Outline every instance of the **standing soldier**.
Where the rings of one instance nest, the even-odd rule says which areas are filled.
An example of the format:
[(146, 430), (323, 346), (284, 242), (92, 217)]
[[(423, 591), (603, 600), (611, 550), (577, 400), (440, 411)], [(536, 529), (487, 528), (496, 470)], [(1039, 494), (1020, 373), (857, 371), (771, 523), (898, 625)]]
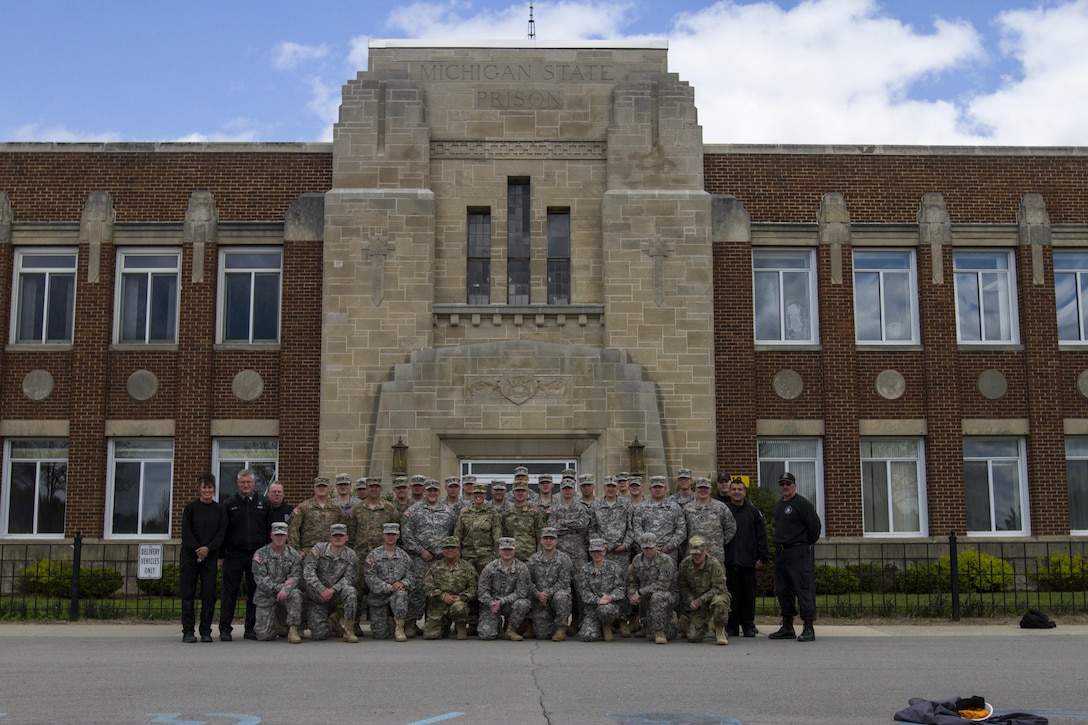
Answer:
[(335, 500), (343, 510), (345, 514), (350, 514), (351, 509), (360, 502), (360, 498), (353, 495), (350, 475), (346, 473), (341, 473), (336, 475), (335, 484)]
[(464, 507), (459, 514), (454, 527), (453, 534), (461, 544), (461, 557), (476, 567), (477, 571), (482, 573), (483, 568), (494, 558), (497, 541), (502, 535), (501, 519), (498, 512), (487, 504), (485, 486), (475, 486), (472, 494), (473, 500), (472, 505)]
[(350, 540), (357, 555), (362, 560), (374, 549), (383, 544), (383, 525), (390, 523), (399, 523), (401, 519), (394, 505), (382, 498), (382, 485), (380, 477), (359, 478), (355, 488), (365, 490), (364, 498), (352, 508), (349, 514), (349, 528)]
[[(400, 534), (399, 524), (387, 523), (383, 525), (382, 545), (370, 551), (364, 562), (365, 579), (369, 590), (368, 602), (373, 638), (378, 639), (394, 638), (398, 642), (406, 642), (408, 637), (405, 628), (405, 621), (408, 615), (410, 593), (419, 586), (410, 557), (397, 544)], [(393, 615), (394, 627), (390, 627), (389, 614)]]
[(517, 481), (513, 488), (513, 504), (501, 514), (503, 532), (505, 536), (514, 538), (516, 542), (515, 557), (525, 563), (537, 549), (541, 532), (545, 525), (544, 515), (542, 511), (528, 502), (529, 487), (527, 481)]
[(701, 537), (697, 536), (688, 540), (689, 554), (681, 563), (678, 575), (681, 603), (688, 622), (685, 636), (688, 642), (697, 643), (702, 641), (707, 633), (708, 625), (713, 627), (717, 645), (729, 645), (725, 629), (728, 618), (730, 598), (726, 585), (724, 567), (719, 561), (708, 556), (706, 542)]
[(413, 503), (409, 496), (408, 492), (409, 488), (408, 479), (403, 476), (394, 477), (393, 486), (393, 490), (391, 503), (395, 506), (401, 517)]
[(348, 518), (339, 505), (329, 500), (330, 482), (327, 477), (319, 476), (314, 479), (314, 496), (302, 502), (296, 507), (289, 520), (289, 533), (288, 544), (301, 554), (304, 560), (316, 544), (327, 541), (333, 524), (347, 524)]
[(633, 609), (633, 616), (643, 623), (647, 638), (653, 637), (656, 644), (665, 644), (676, 635), (676, 627), (672, 619), (672, 613), (678, 602), (677, 568), (670, 557), (658, 554), (656, 535), (647, 532), (640, 538), (641, 552), (633, 561), (628, 572), (627, 592), (628, 600)]
[(415, 503), (423, 500), (426, 480), (427, 480), (426, 476), (419, 474), (415, 474), (410, 477), (410, 491), (409, 496), (412, 502)]
[(557, 499), (553, 494), (553, 490), (554, 482), (551, 474), (542, 474), (538, 476), (538, 488), (539, 492), (534, 502), (536, 506), (545, 512)]
[(764, 567), (769, 560), (769, 551), (764, 517), (759, 508), (746, 499), (747, 489), (742, 479), (731, 480), (723, 476), (728, 482), (728, 499), (726, 503), (734, 517), (737, 529), (736, 534), (726, 547), (726, 565), (727, 585), (732, 599), (727, 631), (728, 635), (735, 636), (740, 629), (746, 638), (754, 637), (759, 633), (754, 621), (757, 588), (756, 572)]
[(445, 479), (445, 485), (446, 497), (442, 503), (450, 509), (454, 512), (454, 519), (464, 506), (469, 503), (461, 498), (461, 480), (455, 476), (450, 476)]
[(451, 625), (455, 626), (457, 640), (467, 639), (467, 628), (472, 602), (476, 599), (478, 582), (477, 572), (473, 566), (459, 558), (460, 545), (456, 537), (448, 536), (442, 540), (442, 559), (432, 564), (423, 578), (423, 589), (427, 598), (427, 608), (423, 634), (423, 639), (432, 640), (447, 636)]
[(662, 476), (653, 476), (651, 480), (651, 499), (636, 508), (632, 516), (634, 535), (639, 538), (644, 533), (654, 533), (657, 538), (660, 552), (673, 558), (674, 562), (678, 560), (678, 555), (686, 536), (686, 520), (680, 507), (666, 498), (667, 489), (666, 478)]
[[(443, 540), (452, 534), (457, 515), (455, 510), (439, 499), (439, 482), (431, 478), (425, 482), (424, 500), (413, 504), (403, 516), (401, 526), (402, 546), (412, 559), (417, 579), (421, 580), (433, 563), (443, 556)], [(408, 621), (415, 622), (425, 614), (426, 604), (422, 589), (415, 589), (409, 606)]]
[(633, 508), (637, 507), (646, 502), (643, 494), (643, 482), (641, 476), (631, 476), (628, 483), (629, 495)]
[(549, 508), (547, 515), (547, 524), (555, 528), (558, 534), (558, 549), (569, 556), (572, 562), (575, 594), (573, 601), (574, 617), (568, 634), (574, 634), (581, 623), (584, 609), (579, 593), (583, 565), (589, 562), (587, 550), (589, 539), (595, 532), (592, 510), (585, 504), (575, 499), (576, 482), (572, 470), (566, 469), (561, 480), (560, 500)]
[(302, 641), (299, 629), (301, 621), (302, 597), (298, 586), (302, 575), (301, 555), (287, 545), (288, 527), (285, 522), (274, 522), (271, 526), (271, 543), (257, 551), (252, 557), (252, 566), (256, 589), (255, 599), (256, 611), (255, 630), (258, 640), (267, 641), (276, 639), (278, 635), (276, 619), (278, 612), (286, 622), (288, 642), (294, 644)]
[(578, 475), (579, 492), (580, 500), (587, 505), (591, 505), (595, 498), (595, 479), (592, 473), (586, 473)]
[[(338, 634), (347, 642), (352, 643), (359, 641), (351, 625), (355, 620), (358, 597), (355, 582), (359, 567), (359, 561), (354, 551), (347, 546), (348, 538), (347, 524), (335, 523), (330, 526), (329, 540), (315, 544), (304, 561), (303, 570), (308, 600), (307, 615), (312, 641), (327, 639), (333, 631)], [(345, 627), (335, 609), (339, 605), (343, 607), (343, 620), (350, 623)], [(329, 503), (343, 514), (342, 509), (333, 502)]]
[(778, 480), (782, 496), (776, 504), (774, 513), (776, 557), (774, 566), (776, 591), (782, 615), (782, 625), (779, 630), (769, 635), (769, 639), (794, 639), (793, 621), (799, 610), (803, 623), (802, 633), (795, 638), (800, 642), (814, 641), (815, 597), (812, 547), (820, 537), (821, 521), (812, 503), (797, 493), (797, 480), (792, 472), (784, 472)]
[(677, 491), (668, 498), (683, 509), (689, 504), (695, 502), (695, 495), (692, 490), (693, 476), (691, 469), (682, 468), (678, 471), (677, 478)]
[(569, 556), (557, 549), (558, 535), (555, 527), (544, 527), (541, 532), (540, 551), (531, 555), (527, 564), (533, 585), (531, 595), (533, 630), (537, 639), (551, 639), (558, 642), (566, 640), (566, 628), (572, 612), (572, 564)]
[(630, 474), (627, 472), (619, 472), (613, 477), (617, 484), (618, 488), (617, 496), (624, 498), (630, 498), (630, 492), (629, 488)]
[(508, 537), (500, 537), (498, 541), (499, 557), (486, 565), (480, 575), (478, 582), (479, 619), (478, 632), (480, 639), (489, 640), (497, 638), (500, 627), (500, 617), (505, 620), (505, 637), (512, 641), (520, 641), (524, 638), (516, 631), (530, 611), (531, 578), (527, 566), (514, 557), (515, 541)]
[(539, 498), (538, 494), (529, 487), (529, 475), (527, 467), (523, 466), (517, 466), (514, 470), (514, 478), (513, 487), (514, 491), (519, 483), (524, 483), (528, 492), (527, 499), (531, 504), (535, 504)]
[(597, 641), (603, 638), (607, 643), (613, 641), (612, 622), (621, 619), (626, 615), (626, 571), (614, 562), (605, 559), (606, 545), (604, 539), (594, 538), (589, 543), (588, 548), (591, 561), (582, 567), (580, 595), (584, 606), (584, 617), (578, 633), (579, 639), (584, 642)]
[(733, 538), (736, 532), (736, 522), (727, 505), (711, 497), (712, 483), (709, 478), (699, 478), (696, 483), (696, 493), (695, 500), (684, 508), (688, 536), (702, 536), (707, 541), (708, 554), (725, 565), (725, 547)]
[(497, 479), (491, 482), (491, 489), (492, 499), (490, 504), (500, 515), (512, 504), (506, 497), (507, 486), (505, 481)]
[(604, 496), (593, 501), (591, 508), (593, 512), (598, 536), (606, 541), (606, 558), (615, 562), (625, 568), (630, 563), (632, 543), (634, 536), (631, 524), (632, 509), (629, 499), (618, 496), (618, 484), (614, 479), (604, 482)]

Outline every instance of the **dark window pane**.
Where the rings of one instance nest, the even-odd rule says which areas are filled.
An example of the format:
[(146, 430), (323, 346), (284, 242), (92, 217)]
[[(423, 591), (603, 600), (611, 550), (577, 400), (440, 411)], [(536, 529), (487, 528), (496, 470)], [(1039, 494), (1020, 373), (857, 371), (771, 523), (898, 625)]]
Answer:
[(72, 322), (74, 318), (74, 288), (75, 282), (74, 275), (68, 274), (54, 274), (50, 276), (48, 316), (46, 335), (46, 342), (70, 342), (72, 338)]
[(36, 534), (63, 534), (66, 500), (66, 483), (67, 463), (61, 463), (43, 462), (40, 467), (39, 478), (38, 524)]
[(112, 525), (112, 534), (138, 534), (140, 482), (141, 466), (140, 462), (116, 462), (114, 476), (114, 491)]
[(150, 341), (169, 342), (175, 341), (177, 310), (177, 274), (154, 274), (152, 278), (151, 327), (149, 337)]
[(144, 463), (143, 500), (141, 515), (141, 534), (169, 534), (170, 515), (171, 463), (157, 461)]
[(530, 272), (528, 259), (510, 259), (508, 263), (508, 280), (509, 284), (508, 299), (508, 304), (520, 305), (526, 305), (530, 303)]
[(1069, 493), (1069, 508), (1071, 529), (1078, 531), (1088, 530), (1088, 460), (1069, 460), (1067, 464), (1067, 478)]
[(253, 341), (274, 342), (278, 340), (280, 302), (279, 301), (280, 287), (280, 273), (259, 273), (254, 275)]
[(474, 259), (469, 261), (468, 268), (468, 304), (486, 305), (490, 303), (490, 259)]
[(548, 304), (557, 304), (561, 305), (570, 304), (570, 260), (548, 260)]
[(243, 462), (233, 461), (220, 461), (218, 477), (219, 491), (218, 499), (221, 503), (237, 492), (237, 474), (245, 467)]
[(35, 518), (34, 513), (37, 465), (32, 462), (12, 462), (10, 469), (10, 483), (8, 519), (8, 534), (33, 534)]
[(146, 329), (146, 310), (147, 276), (143, 274), (133, 274), (122, 277), (121, 306), (121, 323), (120, 340), (126, 342), (144, 342)]
[(45, 302), (46, 278), (45, 274), (22, 274), (19, 281), (20, 285), (18, 303), (17, 342), (42, 342), (42, 337)]
[(991, 531), (991, 517), (988, 467), (985, 461), (966, 461), (965, 468), (967, 530), (980, 532)]
[(508, 258), (528, 258), (530, 254), (530, 188), (528, 179), (509, 180), (508, 189)]
[(570, 258), (570, 211), (561, 212), (549, 212), (547, 217), (548, 253), (548, 258)]
[(224, 333), (224, 340), (249, 342), (250, 338), (250, 299), (251, 275), (246, 274), (228, 274), (225, 278), (224, 305), (223, 317)]
[(468, 258), (489, 258), (491, 254), (491, 225), (490, 212), (470, 212), (468, 216)]

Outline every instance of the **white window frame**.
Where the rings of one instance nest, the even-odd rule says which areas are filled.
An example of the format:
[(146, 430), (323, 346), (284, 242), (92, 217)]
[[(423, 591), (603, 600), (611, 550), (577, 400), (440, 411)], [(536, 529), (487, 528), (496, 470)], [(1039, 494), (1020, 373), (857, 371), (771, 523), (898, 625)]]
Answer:
[[(282, 337), (283, 275), (283, 247), (274, 247), (256, 246), (252, 247), (233, 247), (221, 249), (219, 257), (217, 316), (217, 342), (227, 344), (278, 344)], [(255, 285), (251, 283), (257, 274), (272, 273), (273, 267), (238, 267), (227, 269), (228, 259), (232, 256), (274, 254), (279, 257), (279, 263), (275, 270), (278, 280), (277, 286), (276, 335), (274, 339), (254, 339), (255, 303), (254, 305)], [(250, 274), (250, 286), (248, 334), (246, 339), (226, 339), (227, 275), (241, 275)]]
[[(863, 536), (873, 538), (894, 538), (928, 536), (928, 519), (925, 476), (924, 439), (919, 437), (897, 438), (863, 437), (861, 441), (860, 461), (861, 465), (860, 477), (863, 514)], [(896, 499), (895, 470), (903, 471), (907, 464), (913, 469), (914, 477), (913, 495), (917, 510), (918, 528), (913, 530), (896, 530)], [(884, 474), (886, 509), (888, 531), (870, 531), (866, 513), (869, 508), (866, 494), (872, 484), (866, 481), (868, 467), (883, 465)], [(867, 444), (874, 446), (882, 443), (900, 445), (906, 443), (915, 444), (915, 455), (893, 454), (879, 451), (866, 454)]]
[[(967, 534), (974, 537), (1019, 536), (1030, 536), (1030, 516), (1027, 487), (1026, 454), (1025, 440), (1021, 437), (970, 437), (963, 439), (963, 447), (965, 471), (964, 479), (965, 493), (965, 511), (968, 515)], [(1017, 485), (1018, 489), (1016, 499), (1020, 506), (1020, 530), (1007, 529), (997, 530), (996, 524), (999, 514), (996, 510), (994, 492), (995, 488), (994, 471), (999, 466), (1005, 471), (1014, 470), (1017, 476)], [(970, 487), (972, 483), (968, 470), (968, 464), (986, 463), (989, 530), (974, 530), (970, 528)], [(969, 451), (969, 447), (982, 446), (988, 444), (1016, 444), (1016, 455), (983, 455), (978, 451)], [(1010, 468), (1010, 464), (1014, 464), (1014, 468)]]
[[(40, 345), (71, 345), (73, 341), (76, 304), (78, 268), (78, 249), (68, 247), (48, 247), (40, 248), (16, 248), (13, 267), (14, 273), (12, 288), (10, 324), (10, 343), (15, 344)], [(21, 293), (23, 285), (23, 275), (44, 274), (46, 278), (46, 288), (41, 318), (41, 335), (36, 339), (19, 339), (20, 312), (22, 307)], [(52, 278), (62, 274), (72, 276), (71, 308), (68, 314), (66, 338), (62, 339), (48, 339), (48, 327), (50, 296), (50, 291), (53, 287)], [(41, 256), (56, 257), (71, 257), (72, 261), (71, 266), (59, 267), (37, 267), (26, 264), (28, 258)]]
[[(266, 496), (269, 483), (278, 479), (278, 463), (279, 443), (278, 438), (261, 436), (247, 437), (236, 437), (213, 438), (212, 469), (216, 474), (216, 500), (223, 501), (237, 491), (236, 472), (234, 480), (227, 481), (223, 473), (223, 464), (240, 464), (239, 470), (249, 469), (255, 473), (255, 492)], [(272, 475), (268, 477), (260, 475), (260, 468), (268, 465), (272, 465)], [(246, 448), (247, 444), (253, 444), (246, 455), (236, 455), (234, 452)]]
[[(1014, 254), (1008, 250), (955, 249), (953, 256), (957, 341), (964, 345), (1006, 345), (1019, 343), (1018, 310)], [(965, 264), (971, 260), (979, 260), (987, 257), (996, 260), (1004, 258), (1006, 265), (1004, 269), (990, 267), (980, 264)], [(1003, 321), (996, 333), (986, 329), (986, 319), (989, 312), (996, 312)], [(984, 288), (1001, 282), (1002, 277), (1007, 288), (1003, 291), (999, 288), (993, 291), (999, 299), (988, 301)], [(964, 327), (968, 321), (979, 330), (979, 339), (965, 338)], [(975, 292), (969, 296), (974, 309), (968, 310), (962, 307), (972, 289), (964, 287), (969, 281)]]
[[(118, 539), (171, 539), (174, 446), (174, 440), (170, 438), (116, 438), (109, 440), (107, 482), (105, 513), (105, 538)], [(118, 464), (123, 462), (138, 462), (140, 466), (139, 490), (137, 496), (137, 524), (135, 532), (117, 532), (114, 529), (115, 507), (117, 502), (116, 489), (116, 477)], [(145, 532), (143, 524), (145, 501), (151, 494), (147, 479), (148, 465), (168, 463), (168, 480), (166, 484), (166, 500), (167, 504), (165, 532)], [(131, 456), (118, 453), (118, 444), (147, 444), (148, 448), (144, 455)], [(164, 443), (169, 444), (169, 456), (162, 453), (165, 449)], [(160, 444), (157, 451), (150, 450), (154, 444)]]
[[(1063, 249), (1054, 251), (1054, 271), (1058, 337), (1061, 344), (1088, 344), (1088, 250)], [(1062, 336), (1075, 324), (1077, 331), (1076, 337)], [(1072, 289), (1063, 289), (1069, 285), (1062, 282), (1072, 281)], [(1063, 296), (1068, 297), (1068, 301), (1063, 303)]]
[[(176, 344), (178, 333), (181, 284), (181, 250), (176, 248), (122, 248), (117, 251), (114, 327), (114, 342), (123, 345), (167, 344)], [(167, 339), (150, 339), (153, 324), (154, 280), (171, 275), (174, 279), (174, 292), (172, 306), (172, 336)], [(143, 276), (147, 281), (143, 300), (139, 300), (144, 317), (143, 332), (142, 339), (122, 339), (124, 328), (126, 309), (125, 280)], [(125, 268), (128, 261), (140, 258), (174, 256), (173, 266), (141, 267)]]
[[(906, 249), (865, 248), (853, 250), (855, 337), (857, 343), (867, 345), (907, 345), (918, 344), (920, 338), (919, 325), (918, 294), (916, 260), (915, 249)], [(893, 323), (888, 323), (887, 308), (888, 292), (890, 279), (904, 275), (907, 279), (906, 302), (908, 309), (910, 329), (909, 338), (890, 338), (888, 329)], [(861, 303), (858, 296), (858, 275), (876, 275), (879, 301), (875, 308)], [(873, 267), (859, 266), (858, 254), (867, 255), (877, 255), (888, 258), (906, 256), (908, 264), (904, 267)], [(880, 338), (862, 338), (859, 322), (863, 316), (873, 311), (878, 315)]]
[[(753, 280), (753, 327), (756, 344), (787, 345), (806, 345), (819, 343), (818, 303), (815, 249), (797, 247), (793, 248), (756, 248), (752, 250)], [(802, 272), (807, 280), (807, 295), (798, 295), (796, 299), (807, 298), (809, 309), (807, 335), (791, 337), (787, 330), (796, 324), (790, 322), (790, 314), (786, 291), (789, 286), (786, 275), (797, 275)], [(766, 280), (774, 279), (775, 307), (777, 311), (777, 337), (760, 337), (760, 317), (761, 301), (759, 293), (761, 279)], [(789, 266), (785, 263), (790, 259), (798, 261), (804, 256), (804, 266)]]
[[(1070, 475), (1069, 468), (1071, 463), (1083, 464), (1088, 469), (1088, 438), (1078, 437), (1066, 438), (1067, 483), (1069, 483), (1070, 533), (1074, 535), (1088, 535), (1088, 515), (1084, 523), (1084, 527), (1077, 529), (1073, 524), (1072, 514), (1074, 493), (1072, 489), (1074, 476)], [(1075, 494), (1085, 501), (1084, 505), (1088, 507), (1088, 471), (1085, 471), (1082, 482), (1084, 489)]]
[[(63, 463), (65, 470), (65, 488), (64, 519), (66, 515), (66, 486), (68, 455), (68, 439), (44, 438), (12, 438), (4, 441), (3, 488), (0, 500), (0, 535), (13, 538), (62, 538), (64, 534), (64, 520), (59, 531), (51, 532), (39, 532), (40, 506), (39, 488), (41, 484), (42, 465)], [(12, 463), (33, 463), (35, 467), (35, 481), (34, 502), (32, 516), (32, 532), (12, 532), (10, 524), (11, 515)], [(44, 443), (53, 444), (63, 443), (64, 447), (63, 455), (55, 457), (17, 455), (12, 449)], [(62, 452), (57, 448), (57, 453)]]
[[(759, 471), (759, 486), (774, 493), (779, 498), (778, 479), (782, 472), (792, 472), (797, 478), (797, 493), (807, 499), (816, 509), (821, 519), (822, 528), (826, 526), (824, 511), (824, 479), (822, 445), (822, 437), (813, 437), (760, 436), (757, 440), (757, 467)], [(765, 447), (776, 444), (797, 445), (812, 445), (811, 451), (795, 450), (788, 454), (772, 455)]]

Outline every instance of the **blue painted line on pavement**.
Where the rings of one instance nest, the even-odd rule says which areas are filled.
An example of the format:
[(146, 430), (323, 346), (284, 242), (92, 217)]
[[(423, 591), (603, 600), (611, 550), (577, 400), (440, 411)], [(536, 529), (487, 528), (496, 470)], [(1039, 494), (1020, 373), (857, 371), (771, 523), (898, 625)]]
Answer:
[(445, 714), (406, 724), (409, 725), (432, 725), (432, 724), (460, 717), (466, 714), (462, 712), (450, 712)]

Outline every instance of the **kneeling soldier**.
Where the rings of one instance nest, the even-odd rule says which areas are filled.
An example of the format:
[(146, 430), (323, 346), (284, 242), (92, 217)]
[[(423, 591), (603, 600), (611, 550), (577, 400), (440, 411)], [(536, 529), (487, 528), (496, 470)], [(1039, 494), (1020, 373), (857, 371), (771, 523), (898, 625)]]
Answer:
[(604, 539), (595, 538), (590, 540), (588, 548), (591, 561), (583, 566), (580, 587), (580, 595), (585, 608), (584, 617), (578, 633), (579, 639), (584, 642), (604, 640), (613, 641), (612, 622), (623, 618), (626, 614), (626, 571), (615, 562), (605, 559), (607, 544)]
[(478, 632), (480, 639), (489, 640), (497, 638), (501, 618), (505, 618), (505, 637), (513, 641), (520, 641), (524, 638), (516, 632), (530, 610), (531, 577), (526, 565), (515, 558), (516, 540), (510, 537), (500, 537), (498, 541), (499, 557), (486, 565), (478, 580), (478, 595), (479, 609)]
[(256, 608), (255, 631), (258, 640), (269, 641), (277, 638), (276, 619), (277, 610), (284, 616), (288, 629), (287, 637), (290, 643), (301, 643), (299, 628), (301, 620), (302, 598), (298, 587), (302, 568), (301, 557), (296, 551), (287, 545), (288, 525), (285, 521), (271, 524), (271, 542), (257, 551), (252, 558), (252, 569), (256, 587), (254, 601)]
[(455, 625), (457, 640), (467, 639), (467, 627), (471, 604), (476, 598), (478, 581), (475, 567), (460, 559), (460, 543), (456, 537), (448, 536), (442, 542), (442, 559), (429, 566), (423, 580), (423, 589), (427, 596), (426, 620), (423, 631), (423, 639), (437, 639), (448, 635), (451, 624)]
[(573, 565), (569, 556), (557, 549), (558, 533), (555, 527), (544, 527), (540, 539), (541, 550), (532, 554), (527, 564), (533, 584), (531, 601), (534, 634), (539, 639), (550, 638), (554, 641), (565, 641), (567, 634), (566, 627), (572, 612), (572, 575)]
[(729, 645), (725, 629), (728, 620), (730, 596), (727, 590), (724, 566), (718, 560), (707, 555), (707, 545), (704, 537), (696, 536), (688, 540), (689, 554), (681, 563), (679, 569), (679, 584), (682, 606), (689, 619), (686, 635), (688, 642), (700, 642), (706, 637), (708, 624), (713, 627), (717, 645)]
[[(395, 523), (385, 523), (382, 531), (383, 545), (372, 550), (365, 560), (365, 577), (369, 592), (368, 601), (372, 632), (375, 639), (395, 638), (398, 643), (406, 641), (405, 623), (412, 594), (418, 584), (411, 559), (408, 554), (397, 546), (401, 527)], [(395, 629), (390, 627), (389, 620), (390, 611), (393, 616)]]
[[(352, 643), (359, 641), (351, 625), (355, 621), (358, 596), (355, 579), (359, 566), (358, 557), (352, 549), (347, 547), (348, 533), (346, 524), (337, 523), (330, 526), (329, 541), (317, 543), (306, 558), (303, 567), (309, 602), (307, 613), (312, 641), (327, 639), (332, 631), (338, 634), (347, 642)], [(336, 605), (343, 605), (343, 621), (335, 611)], [(347, 622), (346, 628), (341, 622)]]
[(640, 537), (641, 554), (634, 559), (628, 572), (627, 593), (629, 602), (644, 624), (647, 638), (653, 638), (657, 644), (665, 644), (676, 635), (676, 627), (672, 620), (672, 613), (679, 599), (677, 587), (677, 568), (671, 557), (659, 553), (657, 549), (657, 538), (655, 534), (647, 532)]

